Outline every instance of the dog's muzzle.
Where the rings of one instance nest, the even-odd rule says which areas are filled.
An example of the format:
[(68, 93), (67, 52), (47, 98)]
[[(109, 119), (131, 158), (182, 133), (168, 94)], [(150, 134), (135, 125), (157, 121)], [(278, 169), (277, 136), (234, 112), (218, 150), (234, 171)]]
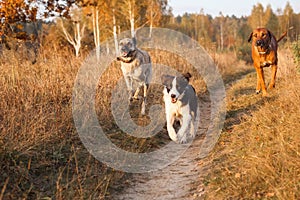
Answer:
[(257, 40), (255, 44), (255, 45), (260, 47), (264, 47), (264, 41), (262, 40)]
[(171, 101), (172, 103), (176, 103), (177, 101), (176, 95), (175, 94), (171, 94)]
[(135, 50), (130, 49), (125, 47), (122, 47), (120, 51), (120, 55), (124, 58), (127, 58), (135, 56), (134, 55)]
[(128, 56), (130, 52), (130, 51), (125, 48), (122, 48), (120, 54), (121, 52), (121, 56), (124, 57), (128, 57)]

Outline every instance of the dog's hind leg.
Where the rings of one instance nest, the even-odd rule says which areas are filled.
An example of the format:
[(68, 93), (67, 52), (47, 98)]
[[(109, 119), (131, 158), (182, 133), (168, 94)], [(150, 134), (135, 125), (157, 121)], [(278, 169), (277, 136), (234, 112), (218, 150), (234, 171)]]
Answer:
[(193, 118), (191, 122), (190, 125), (191, 123), (190, 128), (190, 134), (192, 138), (193, 140), (195, 136), (195, 126), (194, 125), (195, 121)]
[(138, 87), (137, 88), (134, 94), (133, 98), (136, 100), (140, 99), (139, 98), (138, 93), (139, 95), (140, 90), (140, 86)]

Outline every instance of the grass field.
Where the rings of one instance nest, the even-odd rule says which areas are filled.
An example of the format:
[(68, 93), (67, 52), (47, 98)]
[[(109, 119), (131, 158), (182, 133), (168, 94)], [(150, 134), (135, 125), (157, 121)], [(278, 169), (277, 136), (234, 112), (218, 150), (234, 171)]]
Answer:
[(300, 199), (300, 173), (299, 169), (300, 157), (299, 153), (300, 145), (299, 146), (300, 138), (299, 134), (300, 124), (300, 97), (299, 93), (300, 85), (300, 80), (289, 51), (284, 50), (280, 52), (279, 60), (280, 64), (276, 89), (269, 92), (269, 97), (263, 98), (259, 95), (254, 94), (254, 90), (256, 81), (256, 73), (251, 73), (235, 83), (227, 90), (227, 117), (224, 130), (218, 144), (212, 154), (205, 160), (199, 164), (208, 168), (208, 175), (202, 177), (206, 185), (207, 189), (205, 199)]
[[(64, 50), (52, 49), (40, 53), (37, 64), (32, 65), (30, 61), (24, 61), (10, 51), (4, 52), (0, 64), (0, 172), (0, 199), (74, 199), (104, 199), (111, 184), (121, 179), (124, 173), (116, 171), (106, 166), (90, 155), (81, 142), (75, 128), (72, 116), (72, 91), (77, 72), (85, 58), (75, 58), (72, 53)], [(206, 199), (249, 198), (299, 199), (300, 186), (299, 182), (299, 101), (299, 76), (294, 72), (292, 63), (284, 57), (280, 61), (284, 66), (279, 76), (277, 88), (271, 92), (269, 98), (263, 98), (259, 95), (254, 95), (255, 81), (255, 75), (251, 66), (246, 66), (243, 62), (237, 61), (234, 54), (217, 54), (213, 57), (219, 68), (228, 87), (227, 96), (227, 118), (222, 136), (216, 148), (211, 155), (199, 164), (209, 166), (208, 176), (202, 177), (207, 186)], [(115, 62), (100, 82), (96, 98), (99, 121), (108, 123), (101, 124), (109, 131), (108, 136), (123, 148), (138, 152), (142, 152), (157, 148), (164, 144), (168, 139), (164, 130), (152, 139), (136, 139), (124, 136), (114, 123), (109, 108), (110, 90), (116, 83), (121, 74)], [(152, 58), (162, 64), (177, 66), (182, 70), (193, 70), (185, 62), (178, 58), (159, 55), (151, 52)], [(205, 92), (205, 85), (200, 77), (194, 77), (192, 84), (196, 86), (196, 91), (200, 93)], [(161, 87), (154, 87), (155, 101), (161, 103)], [(146, 124), (147, 117), (141, 119), (136, 115), (136, 123)]]

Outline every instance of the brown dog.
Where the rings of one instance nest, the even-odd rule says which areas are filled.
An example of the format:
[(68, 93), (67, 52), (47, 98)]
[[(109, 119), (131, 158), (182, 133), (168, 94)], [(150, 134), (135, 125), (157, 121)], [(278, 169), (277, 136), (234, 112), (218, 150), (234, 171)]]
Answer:
[(284, 38), (286, 36), (287, 32), (285, 32), (277, 41), (275, 37), (268, 29), (264, 28), (256, 28), (250, 35), (248, 41), (249, 43), (252, 39), (252, 57), (255, 69), (256, 69), (257, 75), (257, 80), (256, 93), (259, 94), (261, 89), (262, 91), (263, 96), (266, 96), (267, 94), (264, 76), (264, 72), (262, 68), (271, 66), (272, 70), (271, 81), (268, 88), (270, 89), (275, 87), (275, 81), (277, 70), (277, 65), (278, 61), (277, 54), (278, 42)]

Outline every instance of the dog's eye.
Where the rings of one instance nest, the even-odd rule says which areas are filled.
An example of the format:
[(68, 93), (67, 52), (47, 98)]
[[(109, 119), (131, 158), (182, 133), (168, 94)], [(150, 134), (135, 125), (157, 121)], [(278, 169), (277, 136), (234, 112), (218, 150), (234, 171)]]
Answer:
[(262, 37), (265, 37), (267, 35), (264, 33), (263, 32)]
[(123, 46), (123, 42), (122, 42), (118, 45)]
[(257, 34), (255, 34), (252, 36), (256, 38), (257, 36)]
[(167, 87), (166, 87), (168, 94), (170, 92), (171, 88)]

